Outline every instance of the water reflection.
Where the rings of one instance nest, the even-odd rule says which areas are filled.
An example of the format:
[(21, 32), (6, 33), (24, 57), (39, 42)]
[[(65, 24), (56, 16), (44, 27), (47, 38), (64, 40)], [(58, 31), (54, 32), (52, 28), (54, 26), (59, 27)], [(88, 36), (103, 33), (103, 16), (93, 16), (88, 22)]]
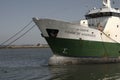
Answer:
[(118, 64), (97, 64), (79, 65), (75, 65), (57, 66), (48, 66), (48, 60), (50, 56), (52, 56), (50, 49), (46, 48), (40, 48), (42, 49), (37, 48), (33, 49), (33, 48), (31, 49), (1, 49), (0, 52), (0, 80), (120, 80), (120, 63)]
[(52, 76), (51, 80), (116, 80), (120, 79), (120, 64), (91, 64), (91, 65), (89, 64), (87, 65), (79, 65), (69, 66), (71, 65), (67, 66), (58, 66), (50, 67), (50, 69)]

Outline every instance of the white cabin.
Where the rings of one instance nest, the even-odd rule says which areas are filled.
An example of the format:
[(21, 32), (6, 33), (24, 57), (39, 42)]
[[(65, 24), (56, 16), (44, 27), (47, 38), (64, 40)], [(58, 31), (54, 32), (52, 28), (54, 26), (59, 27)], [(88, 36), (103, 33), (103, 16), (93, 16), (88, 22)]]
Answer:
[(110, 0), (103, 0), (103, 7), (99, 9), (93, 8), (95, 9), (90, 10), (86, 15), (85, 14), (86, 20), (82, 20), (80, 21), (80, 25), (85, 26), (92, 28), (97, 29), (103, 32), (107, 35), (113, 39), (114, 39), (119, 42), (120, 42), (120, 9), (116, 8), (112, 8), (110, 4)]

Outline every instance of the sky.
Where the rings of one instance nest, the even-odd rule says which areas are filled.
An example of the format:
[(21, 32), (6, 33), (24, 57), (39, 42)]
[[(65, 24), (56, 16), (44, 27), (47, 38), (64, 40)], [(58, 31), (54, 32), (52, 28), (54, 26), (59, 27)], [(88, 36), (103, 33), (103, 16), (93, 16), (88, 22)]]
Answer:
[[(0, 44), (7, 40), (8, 39), (12, 36), (19, 31), (31, 21), (33, 17), (46, 18), (61, 20), (66, 21), (77, 21), (81, 19), (84, 19), (84, 15), (91, 9), (95, 7), (99, 8), (100, 7), (102, 6), (102, 0), (0, 0)], [(24, 36), (18, 40), (14, 43), (12, 44), (15, 45), (32, 44), (38, 44), (38, 43), (42, 44), (46, 44), (46, 41), (41, 37), (41, 33), (39, 29), (38, 29), (36, 25), (33, 29)], [(119, 6), (120, 0), (113, 0), (116, 1), (113, 6), (113, 7), (117, 7), (120, 8), (120, 4)], [(35, 24), (33, 22), (26, 30), (30, 28), (30, 27)], [(7, 45), (9, 42), (5, 44)], [(15, 39), (14, 37), (13, 41)], [(12, 41), (11, 39), (10, 43)]]

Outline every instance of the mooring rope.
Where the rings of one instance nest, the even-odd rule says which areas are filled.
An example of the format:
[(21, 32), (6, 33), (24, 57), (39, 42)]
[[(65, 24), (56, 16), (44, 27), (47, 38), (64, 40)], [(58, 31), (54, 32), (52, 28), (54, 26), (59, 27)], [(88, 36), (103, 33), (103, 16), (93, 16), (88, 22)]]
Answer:
[(33, 22), (31, 20), (28, 24), (19, 31), (12, 36), (2, 43), (0, 45), (1, 47), (3, 45), (15, 37), (19, 34), (25, 29)]
[(119, 42), (107, 35), (105, 32), (101, 31), (103, 34), (111, 40), (115, 42), (120, 44)]
[(25, 32), (17, 38), (9, 43), (7, 46), (8, 47), (9, 46), (16, 41), (22, 37), (35, 27), (35, 25), (34, 25)]
[[(104, 51), (104, 57), (107, 57), (108, 55), (108, 53), (105, 45), (103, 41), (102, 35), (101, 34), (102, 43)], [(100, 31), (103, 33), (103, 31), (99, 30)]]

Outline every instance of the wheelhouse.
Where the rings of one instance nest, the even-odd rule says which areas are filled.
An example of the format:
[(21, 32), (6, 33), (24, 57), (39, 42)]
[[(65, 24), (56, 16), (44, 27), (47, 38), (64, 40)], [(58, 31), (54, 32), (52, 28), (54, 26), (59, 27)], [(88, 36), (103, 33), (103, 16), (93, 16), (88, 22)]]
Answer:
[(86, 19), (96, 18), (103, 17), (108, 17), (113, 16), (120, 17), (120, 13), (110, 12), (99, 12), (101, 13), (97, 13), (89, 14), (85, 15)]

